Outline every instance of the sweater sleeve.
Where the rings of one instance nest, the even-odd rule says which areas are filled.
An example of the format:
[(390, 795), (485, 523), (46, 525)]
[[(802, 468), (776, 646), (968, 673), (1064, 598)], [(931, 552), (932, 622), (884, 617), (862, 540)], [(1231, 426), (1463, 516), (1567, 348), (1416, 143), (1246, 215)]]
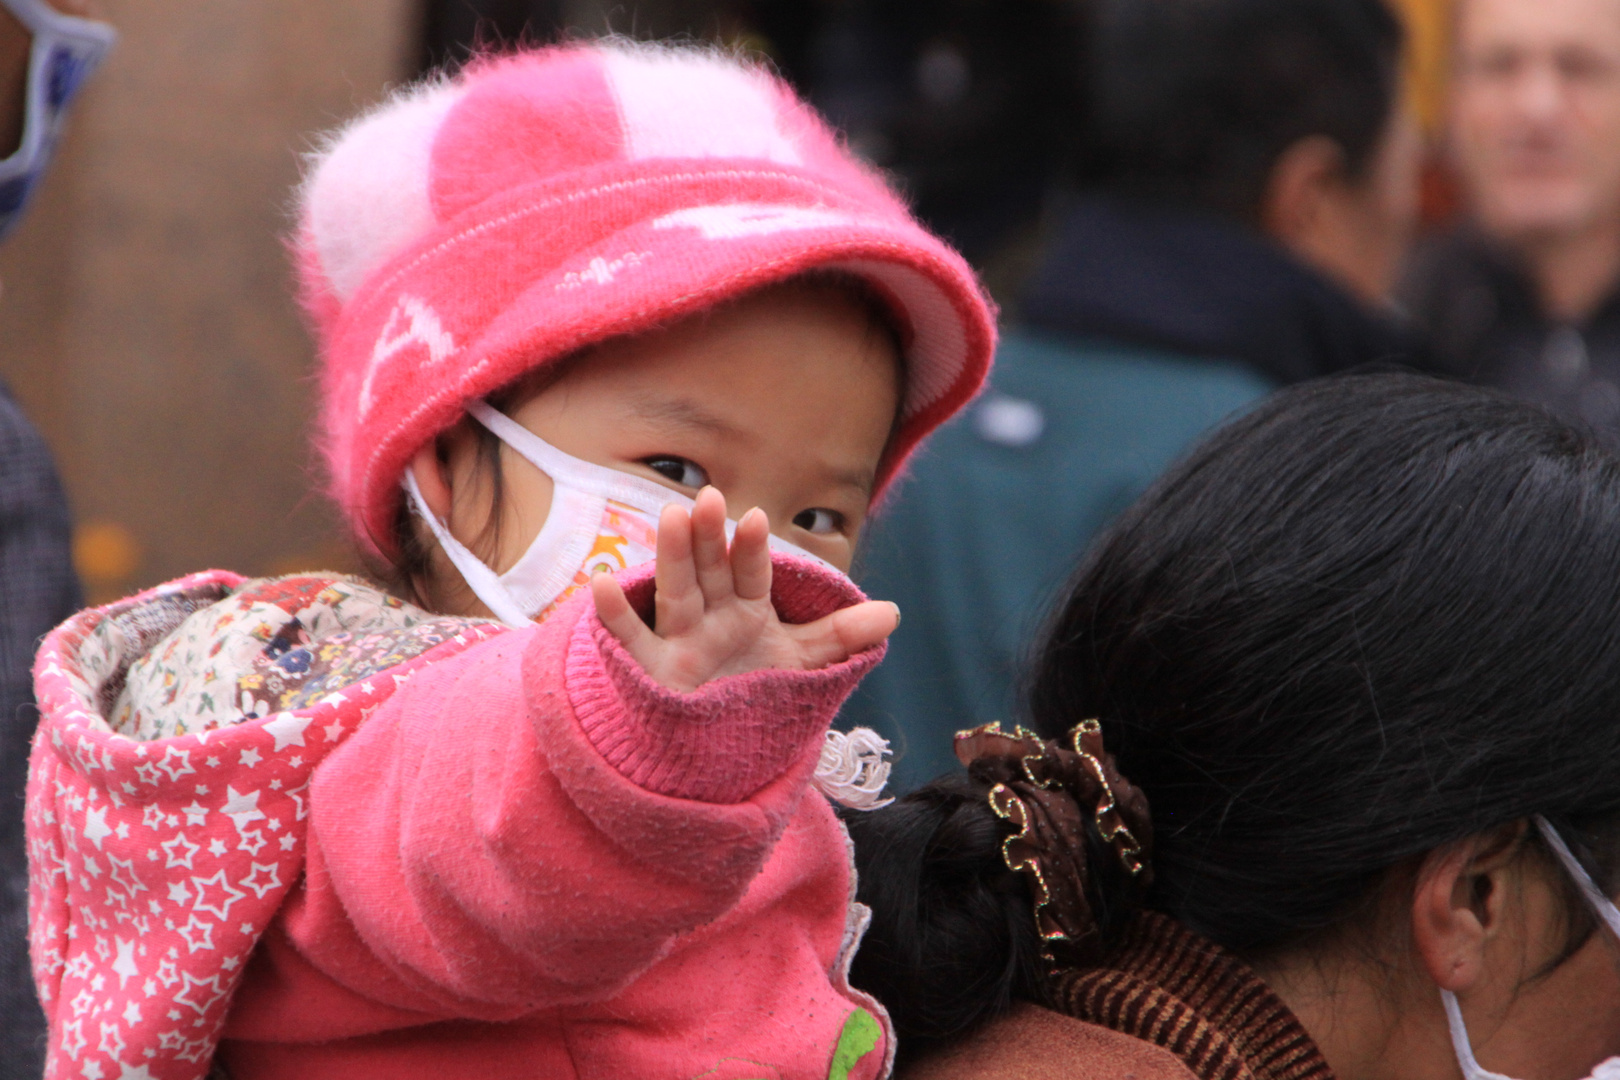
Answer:
[[(311, 789), (306, 883), (283, 916), (290, 946), (325, 976), (384, 1006), (439, 1016), (501, 1019), (552, 1006), (601, 1000), (618, 992), (668, 951), (676, 937), (713, 921), (739, 903), (807, 789), (829, 720), (881, 649), (818, 671), (760, 671), (713, 681), (688, 694), (670, 690), (649, 679), (601, 625), (587, 596), (581, 596), (536, 628), (505, 634), (417, 673), (317, 770)], [(791, 564), (778, 567), (777, 607), (787, 621), (804, 622), (860, 598), (852, 586), (826, 572)], [(632, 603), (651, 606), (651, 570), (626, 580)]]

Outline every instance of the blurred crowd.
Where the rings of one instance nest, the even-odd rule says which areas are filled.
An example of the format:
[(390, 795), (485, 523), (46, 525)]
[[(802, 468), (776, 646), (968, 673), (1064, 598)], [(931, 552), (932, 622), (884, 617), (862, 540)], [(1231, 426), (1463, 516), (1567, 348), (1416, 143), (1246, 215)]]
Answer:
[(865, 543), (863, 582), (916, 615), (884, 666), (859, 690), (848, 715), (881, 730), (902, 748), (896, 776), (912, 785), (950, 766), (949, 732), (1017, 713), (1019, 675), (1049, 597), (1094, 534), (1213, 423), (1273, 388), (1379, 361), (1498, 387), (1551, 407), (1620, 443), (1620, 344), (1615, 323), (1620, 260), (1620, 24), (1601, 0), (1410, 0), (1402, 5), (1260, 2), (1196, 6), (1042, 0), (924, 5), (885, 1), (673, 4), (634, 12), (515, 0), (469, 4), (444, 0), (429, 6), (422, 66), (456, 63), (483, 45), (605, 29), (718, 38), (765, 54), (846, 133), (858, 153), (896, 175), (920, 215), (974, 261), (1000, 304), (1007, 335), (991, 389), (973, 413), (946, 431)]
[[(988, 388), (931, 442), (865, 536), (853, 576), (868, 594), (899, 603), (906, 625), (840, 716), (883, 733), (897, 750), (893, 785), (902, 792), (956, 767), (951, 734), (988, 723), (1025, 720), (1030, 652), (1060, 590), (1097, 536), (1210, 430), (1282, 389), (1359, 369), (1403, 368), (1493, 388), (1539, 404), (1620, 451), (1620, 0), (1411, 0), (1397, 10), (1380, 0), (1004, 0), (670, 3), (633, 10), (532, 0), (428, 0), (417, 69), (453, 68), (481, 48), (607, 29), (643, 35), (714, 37), (768, 58), (844, 133), (856, 154), (894, 176), (921, 218), (969, 258), (1001, 307), (1002, 337)], [(43, 1022), (32, 1002), (24, 945), (26, 894), (21, 809), (34, 714), (29, 674), (34, 644), (81, 599), (68, 563), (68, 505), (42, 442), (9, 396), (0, 396), (0, 1030), (0, 1080), (39, 1075)], [(0, 0), (0, 229), (41, 183), (56, 119), (91, 66), (82, 50), (51, 69), (39, 47), (58, 7), (67, 34), (90, 22), (77, 4)], [(1438, 25), (1442, 64), (1413, 65), (1413, 52)]]

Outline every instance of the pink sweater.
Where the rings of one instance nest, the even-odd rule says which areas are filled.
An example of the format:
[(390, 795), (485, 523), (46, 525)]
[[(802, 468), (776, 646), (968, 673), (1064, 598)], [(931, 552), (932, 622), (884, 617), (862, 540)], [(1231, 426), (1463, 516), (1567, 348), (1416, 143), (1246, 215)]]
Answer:
[[(844, 980), (866, 913), (853, 901), (847, 841), (827, 801), (808, 787), (830, 718), (880, 651), (816, 672), (759, 671), (677, 694), (651, 682), (601, 626), (583, 596), (532, 630), (473, 629), (411, 662), (301, 709), (208, 732), (142, 743), (111, 733), (98, 715), (125, 658), (92, 631), (99, 620), (187, 592), (233, 587), (239, 578), (205, 574), (75, 619), (47, 640), (36, 673), (45, 714), (29, 789), (33, 961), (52, 1029), (49, 1076), (202, 1077), (215, 1047), (235, 1080), (288, 1077), (594, 1077), (711, 1080), (874, 1078), (884, 1075), (892, 1044), (881, 1008)], [(774, 600), (786, 621), (805, 622), (860, 598), (846, 579), (779, 556)], [(633, 601), (650, 607), (650, 566), (625, 577)]]

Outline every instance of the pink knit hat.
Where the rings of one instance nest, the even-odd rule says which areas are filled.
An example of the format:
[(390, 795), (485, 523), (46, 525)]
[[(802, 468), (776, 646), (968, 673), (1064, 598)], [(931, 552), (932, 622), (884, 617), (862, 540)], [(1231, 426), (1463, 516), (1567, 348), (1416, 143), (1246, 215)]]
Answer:
[(888, 301), (900, 326), (907, 360), (901, 422), (877, 484), (881, 493), (921, 438), (968, 402), (985, 378), (994, 348), (993, 311), (962, 258), (919, 226), (881, 180), (844, 150), (827, 126), (779, 80), (710, 50), (606, 42), (548, 49), (475, 64), (458, 77), (409, 89), (341, 131), (315, 159), (301, 193), (302, 224), (297, 243), (305, 302), (317, 324), (322, 364), (322, 442), (336, 498), (358, 535), (387, 549), (404, 467), (418, 449), (461, 417), (464, 404), (605, 337), (640, 331), (812, 268), (841, 269), (863, 277)]

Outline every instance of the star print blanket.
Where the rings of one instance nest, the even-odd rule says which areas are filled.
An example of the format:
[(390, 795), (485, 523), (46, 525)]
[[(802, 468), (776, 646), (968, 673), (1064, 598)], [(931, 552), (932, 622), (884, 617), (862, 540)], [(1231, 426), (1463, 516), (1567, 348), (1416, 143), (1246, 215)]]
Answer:
[[(517, 1061), (532, 1075), (870, 1080), (885, 1073), (893, 1048), (881, 1007), (847, 986), (846, 969), (863, 925), (842, 836), (824, 799), (806, 793), (830, 715), (876, 654), (817, 672), (756, 672), (678, 696), (632, 670), (583, 600), (530, 631), (430, 615), (350, 579), (321, 576), (255, 581), (210, 571), (75, 617), (48, 637), (35, 666), (43, 719), (32, 757), (28, 801), (31, 956), (51, 1031), (47, 1078), (199, 1080), (220, 1059), (236, 1080), (316, 1075), (473, 1077), (507, 1073)], [(813, 567), (778, 566), (778, 610), (812, 618), (859, 595)], [(629, 575), (631, 599), (650, 605), (650, 575)], [(511, 1058), (490, 1058), (491, 1031)]]

